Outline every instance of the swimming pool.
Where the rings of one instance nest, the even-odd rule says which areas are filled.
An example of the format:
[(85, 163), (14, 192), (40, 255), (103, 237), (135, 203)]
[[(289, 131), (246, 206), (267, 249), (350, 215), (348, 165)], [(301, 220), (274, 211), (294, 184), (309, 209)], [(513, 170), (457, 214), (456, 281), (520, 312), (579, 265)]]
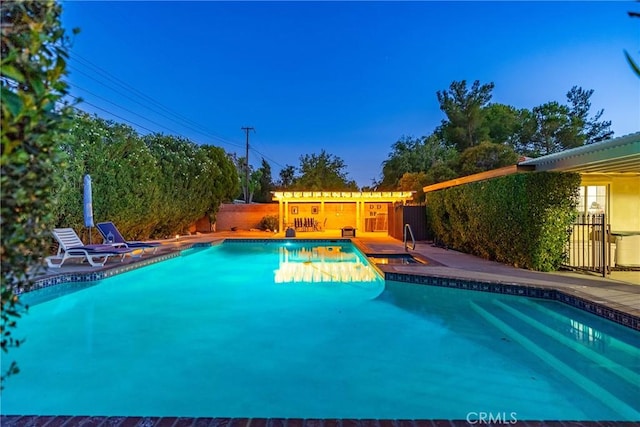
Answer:
[(9, 353), (20, 363), (21, 373), (9, 379), (2, 397), (2, 414), (48, 414), (324, 418), (464, 419), (471, 413), (516, 414), (517, 419), (640, 420), (640, 333), (552, 301), (393, 282), (384, 283), (363, 255), (347, 242), (287, 243), (227, 243), (123, 274), (57, 298), (37, 303), (38, 293), (28, 296), (35, 303), (17, 330), (28, 338), (24, 346)]

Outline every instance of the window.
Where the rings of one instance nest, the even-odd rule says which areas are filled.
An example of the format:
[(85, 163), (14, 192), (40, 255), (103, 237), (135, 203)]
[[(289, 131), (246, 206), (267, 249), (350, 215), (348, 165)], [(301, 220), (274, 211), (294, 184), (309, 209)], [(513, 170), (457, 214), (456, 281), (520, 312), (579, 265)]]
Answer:
[(581, 186), (580, 189), (578, 204), (577, 208), (579, 212), (587, 214), (597, 214), (606, 213), (607, 201), (606, 192), (606, 188), (605, 184), (600, 186)]

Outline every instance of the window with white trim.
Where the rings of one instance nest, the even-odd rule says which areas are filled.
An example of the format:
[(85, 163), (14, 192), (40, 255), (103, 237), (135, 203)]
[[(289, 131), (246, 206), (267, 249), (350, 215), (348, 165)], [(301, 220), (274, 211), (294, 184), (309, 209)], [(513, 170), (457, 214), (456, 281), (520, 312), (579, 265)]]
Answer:
[(589, 214), (597, 214), (606, 213), (607, 201), (606, 195), (607, 185), (598, 185), (596, 186), (581, 186), (580, 189), (577, 209), (580, 213)]

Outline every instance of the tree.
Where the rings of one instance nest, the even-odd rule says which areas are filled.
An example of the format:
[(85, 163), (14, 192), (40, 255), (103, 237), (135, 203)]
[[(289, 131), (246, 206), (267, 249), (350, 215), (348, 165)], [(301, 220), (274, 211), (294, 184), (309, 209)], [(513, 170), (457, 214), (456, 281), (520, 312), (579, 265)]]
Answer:
[(609, 138), (614, 134), (610, 129), (611, 121), (600, 121), (603, 114), (603, 110), (598, 111), (593, 117), (589, 117), (589, 112), (591, 107), (590, 98), (594, 91), (574, 86), (566, 94), (567, 104), (563, 105), (555, 101), (549, 102), (533, 108), (530, 117), (523, 122), (524, 135), (530, 133), (531, 137), (527, 139), (520, 138), (518, 150), (523, 154), (535, 157), (549, 154), (577, 147)]
[[(14, 337), (13, 332), (17, 325), (17, 319), (27, 310), (16, 293), (17, 289), (28, 290), (32, 283), (31, 278), (42, 257), (48, 255), (51, 206), (52, 202), (50, 190), (53, 183), (53, 175), (60, 161), (55, 146), (64, 136), (71, 114), (71, 108), (61, 102), (69, 87), (65, 82), (68, 39), (61, 24), (62, 7), (54, 1), (5, 1), (0, 4), (1, 38), (0, 88), (1, 92), (1, 144), (0, 183), (2, 190), (2, 202), (0, 208), (1, 238), (1, 307), (0, 342), (3, 353), (7, 353), (10, 348), (19, 346), (24, 340)], [(15, 361), (0, 376), (0, 388), (4, 387), (7, 377), (20, 371)]]
[(239, 191), (239, 180), (236, 168), (232, 158), (222, 148), (208, 145), (204, 145), (200, 148), (206, 153), (207, 157), (211, 163), (210, 172), (207, 179), (210, 187), (209, 203), (206, 207), (205, 214), (209, 219), (211, 229), (216, 220), (217, 214), (222, 203), (232, 201)]
[(440, 108), (446, 115), (448, 120), (442, 122), (440, 132), (445, 141), (455, 146), (461, 152), (486, 140), (488, 136), (488, 131), (484, 124), (484, 109), (491, 100), (494, 83), (481, 85), (477, 79), (468, 90), (466, 80), (452, 82), (448, 90), (437, 92), (437, 98), (440, 104)]
[(280, 189), (286, 189), (294, 183), (295, 179), (295, 167), (291, 165), (285, 165), (285, 167), (280, 171), (279, 175), (280, 179), (279, 184)]
[(533, 118), (535, 121), (536, 129), (527, 147), (526, 154), (536, 157), (561, 151), (565, 149), (581, 145), (579, 134), (577, 129), (573, 127), (569, 115), (569, 108), (554, 101), (533, 108)]
[(583, 144), (588, 144), (611, 138), (614, 132), (610, 130), (611, 121), (599, 121), (605, 111), (603, 109), (599, 110), (593, 117), (589, 117), (589, 111), (591, 107), (590, 98), (595, 90), (585, 90), (577, 86), (573, 86), (566, 95), (569, 106), (569, 115), (572, 122), (572, 126), (579, 129), (580, 138), (583, 140)]
[(319, 154), (304, 155), (300, 157), (300, 168), (301, 176), (292, 184), (293, 189), (313, 191), (338, 191), (342, 190), (355, 191), (358, 189), (357, 185), (354, 180), (349, 180), (345, 171), (346, 165), (342, 159), (328, 153), (323, 149)]
[(450, 164), (443, 162), (438, 162), (433, 165), (426, 173), (426, 180), (425, 185), (433, 184), (453, 179), (459, 176), (459, 175)]
[(518, 155), (511, 146), (504, 144), (500, 144), (484, 142), (479, 145), (474, 147), (470, 147), (461, 154), (459, 162), (459, 168), (462, 175), (469, 175), (498, 168), (516, 164), (518, 160)]
[(497, 103), (493, 103), (484, 108), (484, 125), (488, 132), (488, 136), (487, 141), (498, 144), (509, 144), (515, 149), (524, 141), (528, 141), (531, 137), (534, 130), (531, 126), (531, 112), (527, 109), (517, 109), (513, 106)]
[(255, 193), (261, 191), (261, 181), (263, 173), (261, 169), (257, 169), (259, 170), (252, 171), (249, 178), (249, 185), (247, 186), (249, 193), (248, 202), (252, 204), (253, 198)]
[(378, 184), (378, 188), (392, 190), (398, 188), (398, 183), (405, 173), (417, 173), (427, 171), (436, 164), (441, 163), (449, 163), (457, 157), (457, 153), (454, 147), (448, 145), (436, 135), (434, 134), (430, 136), (421, 138), (401, 137), (392, 147), (392, 151), (383, 163), (381, 182)]
[(253, 166), (249, 165), (248, 168), (248, 175), (249, 183), (246, 182), (247, 178), (246, 159), (245, 157), (237, 157), (235, 160), (237, 171), (240, 182), (242, 200), (247, 201), (251, 203), (256, 192), (260, 191), (261, 187), (261, 180), (264, 172), (261, 169), (255, 170)]
[(262, 159), (261, 167), (257, 170), (260, 172), (259, 187), (259, 191), (256, 192), (255, 197), (255, 201), (260, 203), (271, 202), (271, 191), (273, 191), (275, 187), (273, 183), (271, 168), (270, 164), (263, 158)]
[(429, 184), (429, 179), (425, 172), (416, 172), (412, 173), (405, 173), (399, 181), (397, 186), (397, 190), (402, 191), (415, 191), (415, 194), (413, 200), (418, 203), (423, 203), (425, 200), (425, 194), (423, 191), (424, 187)]
[(422, 162), (420, 158), (420, 140), (412, 137), (403, 136), (392, 145), (392, 152), (388, 154), (388, 159), (382, 162), (382, 180), (377, 186), (382, 189), (395, 189), (399, 181), (405, 173), (418, 172), (422, 169)]

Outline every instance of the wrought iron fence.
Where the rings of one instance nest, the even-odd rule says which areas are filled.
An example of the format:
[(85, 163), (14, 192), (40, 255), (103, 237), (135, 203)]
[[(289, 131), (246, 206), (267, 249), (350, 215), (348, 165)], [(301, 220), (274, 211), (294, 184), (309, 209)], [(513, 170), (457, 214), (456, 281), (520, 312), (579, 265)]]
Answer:
[(611, 245), (611, 234), (610, 225), (606, 223), (605, 214), (580, 214), (576, 219), (568, 231), (569, 234), (566, 247), (566, 252), (565, 267), (599, 273), (604, 277), (609, 274), (613, 263)]

